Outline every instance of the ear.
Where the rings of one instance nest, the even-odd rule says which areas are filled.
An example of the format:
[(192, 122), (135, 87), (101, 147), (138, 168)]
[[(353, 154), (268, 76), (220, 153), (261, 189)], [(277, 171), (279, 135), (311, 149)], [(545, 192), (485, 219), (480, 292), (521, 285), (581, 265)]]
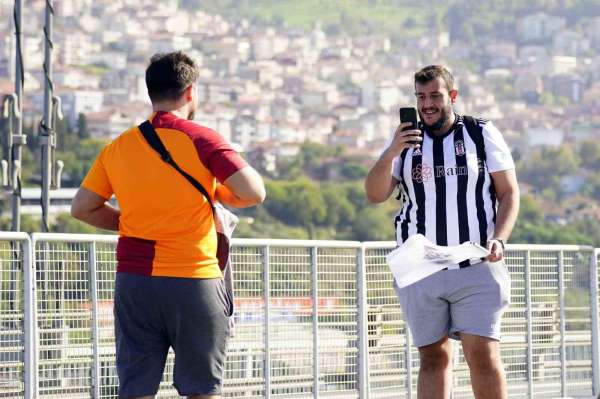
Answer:
[(457, 94), (458, 96), (458, 91), (455, 89), (454, 89), (449, 92), (450, 99), (453, 104), (456, 100)]
[(193, 92), (194, 88), (192, 84), (185, 89), (184, 94), (185, 99), (189, 102), (192, 101), (193, 97)]

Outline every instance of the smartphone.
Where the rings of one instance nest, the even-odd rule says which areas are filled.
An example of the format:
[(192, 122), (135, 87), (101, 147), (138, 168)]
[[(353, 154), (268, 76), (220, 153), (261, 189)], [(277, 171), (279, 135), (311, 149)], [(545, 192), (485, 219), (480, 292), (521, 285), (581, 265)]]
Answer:
[(399, 109), (399, 115), (401, 124), (402, 123), (407, 122), (411, 122), (413, 126), (406, 127), (401, 130), (407, 130), (416, 129), (417, 127), (417, 112), (415, 108), (411, 107), (403, 107)]
[[(417, 129), (418, 124), (417, 119), (417, 112), (415, 108), (411, 107), (403, 107), (399, 109), (400, 123), (409, 122), (413, 123), (411, 126), (403, 128), (402, 131), (406, 130)], [(412, 144), (420, 144), (420, 142), (412, 142)]]

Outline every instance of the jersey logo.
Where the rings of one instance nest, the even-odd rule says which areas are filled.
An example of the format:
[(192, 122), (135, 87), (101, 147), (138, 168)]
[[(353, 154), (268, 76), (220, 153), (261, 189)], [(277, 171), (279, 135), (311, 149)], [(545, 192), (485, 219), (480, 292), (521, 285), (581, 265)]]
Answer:
[(422, 164), (418, 164), (415, 168), (412, 169), (412, 177), (417, 183), (421, 184), (424, 182), (429, 181), (432, 175), (432, 169), (430, 166)]
[(456, 156), (461, 156), (465, 155), (465, 149), (464, 142), (461, 140), (459, 140), (455, 142), (455, 152)]
[(416, 148), (413, 152), (412, 155), (415, 156), (422, 156), (422, 152), (421, 152), (420, 148)]

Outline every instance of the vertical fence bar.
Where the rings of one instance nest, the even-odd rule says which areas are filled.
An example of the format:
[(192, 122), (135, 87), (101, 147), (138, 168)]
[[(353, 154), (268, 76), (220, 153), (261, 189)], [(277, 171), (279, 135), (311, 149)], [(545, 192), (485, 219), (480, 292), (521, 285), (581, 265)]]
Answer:
[(531, 271), (530, 251), (528, 249), (525, 253), (525, 262), (524, 269), (525, 277), (525, 305), (527, 337), (527, 374), (528, 394), (528, 398), (533, 399), (534, 397), (533, 374), (533, 341), (532, 314)]
[(92, 380), (93, 398), (100, 398), (100, 388), (101, 374), (100, 365), (99, 342), (98, 315), (98, 303), (97, 280), (96, 244), (95, 242), (90, 242), (88, 249), (88, 262), (90, 277), (91, 302), (92, 320), (92, 345), (93, 349), (92, 372)]
[(600, 254), (600, 249), (595, 249), (592, 253), (590, 268), (590, 295), (591, 311), (592, 345), (592, 371), (593, 375), (592, 386), (592, 391), (594, 398), (600, 394), (600, 351), (599, 338), (600, 328), (599, 324), (598, 293), (598, 257)]
[(369, 393), (368, 349), (368, 318), (367, 289), (365, 247), (363, 243), (358, 249), (357, 270), (357, 300), (358, 322), (358, 329), (357, 333), (358, 339), (358, 362), (357, 367), (358, 371), (359, 395), (359, 399), (369, 399)]
[(319, 399), (319, 337), (318, 333), (319, 327), (318, 300), (319, 302), (318, 291), (318, 247), (311, 247), (311, 262), (312, 284), (311, 292), (312, 298), (313, 326), (313, 399)]
[[(459, 346), (450, 341), (452, 346), (451, 351), (452, 355), (451, 364), (452, 370), (456, 370), (458, 367), (460, 362), (459, 361), (460, 350)], [(452, 373), (450, 391), (450, 399), (454, 399), (454, 389), (458, 384), (458, 377), (456, 373)]]
[(35, 283), (35, 256), (33, 256), (33, 248), (30, 239), (28, 238), (22, 242), (22, 248), (23, 276), (24, 282), (23, 286), (24, 312), (24, 390), (25, 398), (29, 398), (33, 399), (37, 398), (37, 329)]
[(21, 172), (21, 166), (23, 151), (23, 146), (26, 142), (26, 137), (23, 133), (23, 105), (24, 75), (25, 69), (23, 55), (23, 13), (22, 15), (23, 4), (23, 0), (15, 0), (14, 5), (14, 19), (16, 52), (15, 75), (15, 93), (17, 100), (16, 106), (18, 111), (13, 114), (15, 124), (14, 127), (14, 134), (11, 138), (12, 146), (9, 150), (10, 152), (11, 175), (12, 191), (12, 231), (21, 231)]
[(413, 399), (413, 391), (412, 368), (412, 359), (411, 342), (412, 338), (407, 322), (405, 325), (405, 353), (406, 365), (406, 369), (407, 399)]
[(270, 346), (270, 342), (269, 338), (270, 334), (270, 249), (269, 245), (265, 245), (263, 249), (263, 278), (265, 311), (264, 318), (264, 337), (265, 359), (264, 366), (265, 388), (265, 398), (268, 399), (271, 397), (271, 377), (270, 373), (271, 367)]
[(558, 266), (559, 268), (558, 272), (559, 294), (560, 320), (560, 353), (561, 375), (561, 397), (565, 397), (566, 393), (566, 345), (565, 341), (566, 329), (565, 298), (564, 264), (564, 253), (561, 249), (559, 253), (559, 262)]

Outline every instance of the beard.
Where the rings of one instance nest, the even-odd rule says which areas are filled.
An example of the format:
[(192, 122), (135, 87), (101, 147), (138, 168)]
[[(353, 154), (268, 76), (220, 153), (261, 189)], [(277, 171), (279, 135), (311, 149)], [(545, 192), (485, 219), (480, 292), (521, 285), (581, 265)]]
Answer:
[(438, 120), (432, 124), (428, 124), (424, 122), (423, 114), (419, 110), (420, 118), (421, 122), (426, 129), (432, 131), (439, 131), (447, 122), (450, 118), (450, 114), (452, 111), (450, 107), (447, 106), (442, 108), (440, 112), (440, 116)]

